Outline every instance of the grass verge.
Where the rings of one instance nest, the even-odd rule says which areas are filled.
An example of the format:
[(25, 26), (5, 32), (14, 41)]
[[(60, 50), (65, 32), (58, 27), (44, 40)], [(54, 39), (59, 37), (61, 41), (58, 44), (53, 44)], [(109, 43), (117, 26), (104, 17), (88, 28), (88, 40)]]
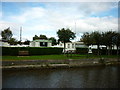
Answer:
[(61, 60), (74, 59), (85, 59), (90, 58), (90, 59), (94, 58), (92, 59), (97, 58), (120, 58), (120, 57), (118, 57), (115, 55), (109, 55), (111, 56), (105, 55), (98, 56), (96, 55), (86, 55), (72, 54), (74, 55), (69, 55), (68, 57), (65, 55), (45, 55), (33, 56), (1, 56), (0, 59), (2, 57), (3, 62), (4, 61), (15, 60)]

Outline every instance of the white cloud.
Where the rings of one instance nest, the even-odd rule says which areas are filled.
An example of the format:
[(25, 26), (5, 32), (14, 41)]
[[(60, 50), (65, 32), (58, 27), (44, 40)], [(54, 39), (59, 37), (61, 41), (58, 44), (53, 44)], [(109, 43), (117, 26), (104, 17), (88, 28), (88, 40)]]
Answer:
[(100, 18), (96, 17), (97, 18), (93, 17), (95, 18), (91, 17), (89, 18), (85, 18), (87, 19), (77, 21), (77, 27), (76, 25), (77, 29), (77, 32), (80, 33), (88, 32), (89, 30), (89, 32), (96, 31), (102, 31), (100, 32), (108, 31), (112, 29), (113, 31), (117, 31), (118, 29), (118, 27), (117, 18), (113, 18), (107, 17)]
[[(57, 21), (51, 22), (51, 25), (43, 24), (32, 25), (30, 26), (31, 25), (26, 26), (28, 25), (23, 25), (22, 32), (22, 34), (23, 40), (30, 39), (28, 40), (32, 40), (32, 38), (34, 35), (38, 35), (39, 36), (41, 34), (43, 34), (47, 36), (48, 37), (56, 37), (57, 39), (57, 33), (56, 35), (57, 30), (64, 27), (69, 28), (73, 29), (71, 30), (75, 32), (76, 32), (77, 36), (79, 38), (81, 34), (82, 33), (87, 32), (98, 31), (98, 30), (102, 32), (103, 31), (108, 31), (112, 29), (112, 30), (117, 31), (118, 29), (117, 18), (107, 17), (100, 18), (98, 17), (94, 18), (96, 17), (91, 17), (84, 19), (80, 19), (76, 21), (76, 31), (75, 30), (75, 23), (71, 21), (69, 22), (70, 21), (66, 21), (64, 20), (66, 19), (62, 18), (64, 21), (64, 22), (63, 24), (60, 17), (60, 21), (58, 18)], [(16, 37), (19, 41), (19, 33), (20, 27), (21, 25), (13, 23), (4, 22), (4, 24), (2, 24), (2, 27), (0, 29), (6, 28), (10, 27), (14, 35), (14, 37)]]
[(78, 9), (78, 10), (83, 12), (83, 13), (87, 15), (97, 13), (103, 12), (109, 10), (113, 8), (117, 8), (116, 7), (118, 3), (114, 3), (106, 2), (107, 3), (103, 2), (90, 2), (88, 3), (81, 3), (81, 4)]
[(44, 3), (46, 4), (46, 8), (40, 7), (30, 7), (23, 9), (22, 10), (20, 15), (14, 16), (14, 15), (11, 17), (10, 17), (12, 21), (18, 22), (21, 23), (25, 23), (31, 20), (36, 19), (40, 20), (43, 19), (52, 19), (52, 20), (54, 19), (55, 21), (54, 17), (59, 18), (61, 18), (61, 16), (64, 17), (74, 19), (86, 17), (86, 15), (88, 16), (95, 13), (98, 13), (106, 11), (112, 8), (115, 8), (117, 5), (117, 3), (104, 3), (106, 2), (102, 3), (104, 2), (100, 3), (100, 2), (95, 3), (91, 2), (90, 3), (86, 2), (88, 3), (82, 2), (84, 3)]
[[(115, 8), (115, 4), (111, 6), (111, 3), (83, 3), (79, 4), (69, 3), (52, 4), (48, 3), (47, 5), (46, 3), (46, 8), (40, 7), (29, 7), (21, 11), (21, 14), (17, 15), (9, 16), (8, 18), (9, 22), (7, 21), (5, 21), (1, 23), (2, 27), (0, 27), (1, 30), (8, 27), (11, 27), (11, 29), (15, 35), (15, 36), (19, 41), (19, 34), (20, 26), (24, 27), (23, 28), (22, 35), (23, 38), (21, 39), (25, 40), (27, 39), (32, 40), (32, 38), (35, 34), (38, 35), (43, 34), (47, 36), (48, 37), (56, 37), (57, 39), (57, 33), (56, 35), (57, 30), (64, 27), (72, 29), (72, 31), (76, 32), (77, 33), (77, 35), (79, 38), (81, 34), (85, 32), (90, 32), (98, 30), (103, 31), (113, 30), (117, 30), (118, 27), (117, 20), (118, 19), (110, 16), (98, 17), (90, 17), (91, 14), (96, 13), (100, 13), (108, 10), (111, 8)], [(75, 30), (75, 21), (76, 23), (76, 31)]]
[(28, 20), (37, 19), (39, 18), (39, 19), (43, 17), (45, 14), (45, 10), (42, 8), (38, 7), (34, 7), (32, 8), (28, 8), (23, 11), (21, 15), (14, 16), (10, 17), (11, 19), (12, 20), (16, 22), (23, 23), (29, 22), (30, 21)]

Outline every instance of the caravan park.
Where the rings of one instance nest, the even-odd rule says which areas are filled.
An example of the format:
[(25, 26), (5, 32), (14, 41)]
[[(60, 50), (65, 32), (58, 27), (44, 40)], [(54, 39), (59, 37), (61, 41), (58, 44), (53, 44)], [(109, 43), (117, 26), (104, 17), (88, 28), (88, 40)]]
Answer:
[(0, 68), (2, 71), (2, 89), (11, 89), (11, 88), (15, 89), (22, 88), (24, 89), (35, 88), (39, 89), (44, 88), (89, 88), (120, 88), (120, 78), (119, 80), (120, 72), (119, 73), (120, 65), (120, 38), (119, 17), (119, 3), (117, 2), (56, 2), (28, 2), (2, 2), (1, 7), (2, 5), (2, 11), (0, 11), (0, 17), (4, 17), (0, 22), (1, 27), (0, 28), (0, 32), (1, 36), (0, 39), (0, 43), (1, 53), (0, 60), (2, 64)]

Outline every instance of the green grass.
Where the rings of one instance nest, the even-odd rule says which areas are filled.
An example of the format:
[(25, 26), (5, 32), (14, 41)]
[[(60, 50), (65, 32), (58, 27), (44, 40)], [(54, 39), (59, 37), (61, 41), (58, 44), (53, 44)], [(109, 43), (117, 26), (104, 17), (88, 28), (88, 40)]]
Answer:
[[(61, 60), (74, 59), (78, 59), (91, 58), (117, 58), (117, 56), (115, 55), (109, 55), (111, 56), (104, 55), (100, 56), (94, 55), (81, 55), (76, 54), (72, 55), (70, 58), (70, 56), (68, 57), (64, 55), (46, 55), (32, 56), (2, 56), (2, 60), (4, 61), (7, 60)], [(0, 56), (0, 58), (1, 58), (1, 57)], [(119, 56), (119, 58), (120, 58), (120, 57)]]
[[(73, 55), (72, 57), (68, 57), (64, 55), (40, 55), (38, 56), (2, 56), (2, 60), (60, 60), (73, 59), (77, 59), (85, 57), (85, 55), (79, 55), (79, 57), (77, 57)], [(80, 56), (81, 56), (81, 57), (80, 58)]]

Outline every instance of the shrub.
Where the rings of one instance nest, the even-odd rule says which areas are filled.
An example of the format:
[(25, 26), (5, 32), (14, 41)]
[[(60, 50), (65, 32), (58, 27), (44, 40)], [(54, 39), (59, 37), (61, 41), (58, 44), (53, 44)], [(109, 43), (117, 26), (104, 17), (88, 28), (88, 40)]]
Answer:
[(18, 55), (18, 48), (16, 47), (2, 47), (2, 55), (16, 55), (14, 56)]
[(17, 56), (20, 50), (21, 51), (28, 51), (29, 53), (29, 55), (45, 55), (58, 54), (62, 54), (62, 52), (63, 48), (49, 48), (43, 47), (45, 48), (37, 47), (2, 47), (2, 55), (8, 55)]
[(87, 54), (88, 52), (88, 48), (76, 48), (76, 53), (79, 54)]
[(29, 48), (29, 54), (32, 55), (45, 55), (58, 54), (62, 54), (62, 50), (64, 49), (60, 48), (42, 48), (36, 47), (33, 47)]
[[(76, 53), (79, 54), (88, 54), (88, 48), (76, 48)], [(100, 52), (101, 55), (107, 55), (108, 50), (104, 49), (101, 49)], [(92, 49), (92, 54), (97, 55), (98, 51), (97, 49)], [(112, 53), (110, 54), (114, 55), (117, 55), (117, 50), (113, 50), (111, 51)], [(119, 49), (119, 53), (120, 55), (120, 51)]]

